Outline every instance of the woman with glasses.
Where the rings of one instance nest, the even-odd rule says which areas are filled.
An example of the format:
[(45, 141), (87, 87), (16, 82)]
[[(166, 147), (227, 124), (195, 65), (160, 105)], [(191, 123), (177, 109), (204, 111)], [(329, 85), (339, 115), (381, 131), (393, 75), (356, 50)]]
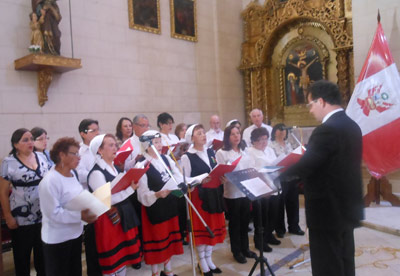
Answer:
[(115, 135), (117, 139), (117, 147), (120, 148), (123, 143), (131, 137), (132, 137), (133, 133), (132, 121), (128, 118), (126, 117), (122, 117), (118, 122), (116, 128), (116, 133)]
[[(284, 213), (286, 208), (289, 234), (290, 233), (297, 235), (304, 235), (304, 231), (300, 228), (299, 223), (299, 200), (298, 185), (300, 180), (296, 177), (292, 177), (292, 179), (281, 183), (282, 189), (282, 193), (279, 197), (278, 217), (277, 218), (275, 231), (276, 231), (278, 237), (282, 238), (286, 232), (286, 228), (284, 218)], [(271, 133), (271, 141), (270, 146), (274, 151), (277, 156), (284, 154), (288, 154), (294, 149), (288, 141), (288, 132), (285, 125), (282, 123), (278, 123), (280, 124), (275, 125)]]
[[(103, 275), (125, 275), (126, 271), (126, 265), (137, 264), (141, 262), (141, 244), (138, 235), (138, 226), (140, 222), (131, 201), (129, 197), (134, 193), (138, 185), (132, 182), (131, 185), (122, 190), (111, 195), (111, 208), (107, 213), (100, 216), (94, 225), (96, 245), (98, 256), (98, 261)], [(96, 158), (96, 163), (88, 175), (88, 186), (90, 191), (93, 192), (108, 182), (112, 182), (119, 173), (113, 163), (117, 151), (116, 138), (111, 134), (102, 134), (93, 138), (89, 147), (91, 152)]]
[[(276, 222), (278, 205), (278, 196), (272, 195), (271, 197), (260, 199), (261, 209), (259, 208), (259, 204), (253, 204), (254, 210), (254, 222), (255, 230), (254, 239), (255, 247), (260, 250), (262, 245), (264, 252), (271, 252), (272, 248), (267, 244), (278, 245), (281, 243), (272, 233), (274, 231)], [(276, 158), (274, 151), (268, 145), (269, 134), (266, 128), (260, 127), (262, 128), (257, 128), (252, 131), (250, 138), (252, 146), (246, 150), (248, 155), (251, 159), (251, 166), (258, 170), (266, 166), (270, 166)], [(260, 243), (259, 237), (260, 231), (259, 232), (260, 227), (263, 227), (263, 244)], [(260, 215), (262, 219), (262, 225), (259, 225), (258, 220)]]
[(46, 158), (34, 152), (34, 140), (31, 133), (28, 129), (20, 128), (13, 133), (11, 139), (12, 150), (9, 156), (4, 159), (1, 167), (0, 190), (0, 198), (3, 211), (7, 226), (11, 231), (12, 244), (15, 270), (15, 275), (30, 275), (30, 259), (32, 248), (34, 253), (34, 265), (38, 275), (45, 275), (42, 244), (41, 237), (42, 215), (40, 209), (38, 186), (44, 175), (50, 168)]
[(48, 162), (52, 167), (55, 163), (51, 160), (49, 152), (46, 148), (47, 148), (47, 145), (49, 138), (47, 135), (47, 131), (44, 129), (39, 127), (35, 127), (30, 131), (33, 137), (34, 141), (34, 151), (40, 154), (43, 154), (47, 159)]
[(162, 145), (165, 146), (170, 146), (179, 143), (179, 139), (175, 134), (171, 133), (173, 128), (174, 120), (172, 116), (168, 113), (164, 112), (164, 113), (159, 114), (157, 118), (157, 124), (160, 130), (160, 132), (162, 140)]
[(79, 143), (73, 138), (65, 137), (56, 141), (51, 151), (51, 156), (55, 163), (55, 165), (46, 175), (40, 183), (39, 188), (39, 195), (41, 202), (41, 210), (43, 214), (42, 233), (43, 248), (45, 261), (46, 275), (57, 275), (61, 276), (78, 275), (82, 275), (82, 266), (81, 262), (83, 225), (82, 220), (88, 223), (92, 223), (96, 220), (96, 216), (92, 214), (87, 210), (81, 211), (70, 211), (64, 207), (67, 203), (82, 192), (83, 188), (77, 178), (75, 170), (80, 160), (79, 153)]

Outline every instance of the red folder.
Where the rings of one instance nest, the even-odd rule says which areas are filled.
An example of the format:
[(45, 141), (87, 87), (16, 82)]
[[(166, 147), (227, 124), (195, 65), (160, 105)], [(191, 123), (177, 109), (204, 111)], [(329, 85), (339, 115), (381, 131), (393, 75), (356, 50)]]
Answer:
[(144, 168), (133, 168), (127, 171), (125, 174), (119, 181), (111, 190), (111, 193), (114, 194), (126, 189), (127, 188), (131, 185), (132, 181), (134, 181), (134, 183), (138, 183), (138, 182), (142, 176), (146, 173), (149, 168), (150, 163)]
[(219, 149), (223, 147), (223, 141), (216, 139), (215, 138), (212, 142), (212, 147), (215, 152), (219, 150)]
[(221, 185), (220, 177), (226, 174), (227, 173), (231, 172), (235, 169), (239, 162), (242, 156), (239, 157), (239, 158), (234, 161), (231, 165), (222, 164), (218, 164), (210, 173), (209, 176), (212, 179), (208, 182), (201, 185), (205, 188), (216, 188)]
[(282, 160), (276, 162), (279, 162), (275, 165), (279, 166), (283, 166), (284, 168), (280, 171), (284, 171), (289, 167), (294, 164), (298, 162), (303, 155), (304, 153), (302, 147), (298, 147), (289, 154), (285, 156)]
[(130, 141), (130, 139), (128, 139), (121, 147), (118, 151), (117, 150), (116, 156), (114, 159), (114, 165), (118, 166), (123, 165), (128, 156), (130, 155), (133, 150), (133, 147)]

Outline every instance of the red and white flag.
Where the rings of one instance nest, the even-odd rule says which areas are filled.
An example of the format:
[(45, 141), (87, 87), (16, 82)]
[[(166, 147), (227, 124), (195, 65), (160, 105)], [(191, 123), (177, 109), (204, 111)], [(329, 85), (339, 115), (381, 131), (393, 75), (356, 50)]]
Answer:
[(363, 136), (363, 159), (367, 166), (372, 176), (379, 178), (400, 168), (400, 76), (392, 57), (389, 47), (380, 22), (378, 22), (378, 26), (372, 44), (349, 103), (346, 112), (361, 128)]

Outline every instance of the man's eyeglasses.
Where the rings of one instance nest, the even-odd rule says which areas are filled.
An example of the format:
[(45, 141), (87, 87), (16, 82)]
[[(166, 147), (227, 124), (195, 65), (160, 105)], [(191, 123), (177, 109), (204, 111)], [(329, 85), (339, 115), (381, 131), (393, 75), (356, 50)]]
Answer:
[(99, 129), (89, 129), (85, 130), (85, 133), (89, 133), (99, 131)]
[(135, 124), (138, 126), (142, 128), (150, 128), (150, 125), (146, 124)]
[(313, 104), (313, 103), (317, 103), (318, 101), (318, 99), (316, 99), (312, 101), (307, 104), (306, 105), (307, 108), (311, 108)]

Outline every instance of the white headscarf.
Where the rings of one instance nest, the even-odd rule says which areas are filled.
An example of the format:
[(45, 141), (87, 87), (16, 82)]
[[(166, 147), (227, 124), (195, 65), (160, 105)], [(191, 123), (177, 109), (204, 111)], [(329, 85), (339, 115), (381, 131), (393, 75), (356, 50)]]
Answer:
[[(141, 137), (145, 136), (149, 136), (158, 135), (160, 138), (161, 136), (161, 135), (158, 131), (154, 130), (149, 130), (145, 132), (144, 132)], [(150, 146), (150, 142), (148, 141), (144, 141), (146, 142), (140, 142), (141, 144), (141, 149), (142, 153), (145, 153), (146, 149)]]
[(226, 125), (226, 127), (228, 127), (234, 122), (240, 122), (236, 119), (232, 119), (234, 120), (230, 120)]
[(90, 143), (89, 148), (92, 154), (96, 157), (99, 149), (104, 140), (105, 134), (100, 134), (102, 135), (98, 135), (93, 138)]
[(187, 130), (185, 134), (185, 139), (187, 143), (192, 144), (192, 139), (194, 128), (199, 124), (194, 124), (190, 126)]

